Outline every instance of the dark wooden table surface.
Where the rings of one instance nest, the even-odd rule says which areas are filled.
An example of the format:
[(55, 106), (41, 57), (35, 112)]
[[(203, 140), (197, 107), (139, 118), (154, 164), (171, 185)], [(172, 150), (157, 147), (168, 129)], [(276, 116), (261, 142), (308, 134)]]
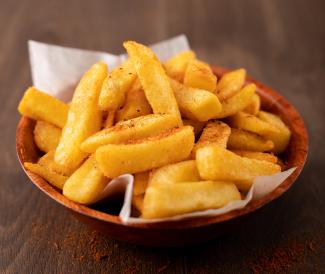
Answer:
[[(161, 1), (56, 1), (33, 0), (18, 1), (0, 0), (0, 147), (1, 151), (0, 174), (0, 273), (249, 273), (259, 269), (269, 274), (275, 271), (290, 273), (325, 273), (324, 241), (325, 237), (325, 164), (325, 129), (324, 125), (325, 109), (325, 4), (324, 0), (304, 1), (262, 0), (235, 1), (191, 1), (183, 0)], [(146, 248), (119, 242), (89, 230), (60, 206), (48, 198), (30, 183), (18, 163), (15, 150), (15, 130), (19, 117), (16, 109), (23, 92), (31, 83), (26, 41), (30, 39), (67, 46), (106, 51), (117, 53), (122, 51), (121, 43), (128, 38), (145, 43), (152, 43), (185, 32), (199, 57), (209, 62), (232, 68), (246, 67), (250, 75), (277, 89), (295, 105), (305, 120), (310, 135), (310, 151), (308, 161), (302, 174), (292, 189), (279, 199), (254, 214), (249, 221), (236, 231), (208, 243), (197, 246), (175, 249)]]

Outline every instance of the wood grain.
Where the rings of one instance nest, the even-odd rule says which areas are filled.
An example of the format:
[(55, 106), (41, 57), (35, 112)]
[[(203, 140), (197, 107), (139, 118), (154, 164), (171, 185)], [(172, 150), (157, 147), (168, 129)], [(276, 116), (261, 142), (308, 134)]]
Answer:
[[(325, 153), (324, 128), (325, 109), (323, 105), (325, 84), (325, 20), (323, 14), (325, 3), (321, 0), (309, 2), (297, 0), (204, 1), (113, 1), (47, 1), (34, 0), (26, 1), (13, 1), (5, 0), (0, 2), (0, 63), (1, 73), (0, 80), (1, 104), (0, 113), (1, 139), (0, 148), (2, 153), (0, 169), (0, 273), (133, 273), (154, 273), (161, 269), (166, 273), (251, 273), (253, 261), (264, 256), (271, 256), (274, 250), (281, 247), (290, 247), (293, 241), (315, 242), (315, 252), (304, 248), (298, 261), (291, 261), (291, 267), (286, 267), (283, 272), (296, 273), (321, 273), (325, 271), (324, 261), (325, 211), (323, 174)], [(310, 152), (308, 162), (296, 185), (277, 201), (263, 208), (239, 229), (207, 244), (185, 249), (163, 249), (143, 248), (118, 242), (100, 234), (96, 235), (95, 249), (107, 253), (108, 257), (97, 262), (92, 254), (90, 242), (94, 235), (85, 227), (29, 183), (17, 160), (15, 150), (15, 130), (19, 117), (16, 108), (23, 91), (31, 82), (26, 41), (31, 39), (73, 47), (102, 50), (118, 53), (122, 51), (121, 42), (126, 39), (135, 39), (148, 44), (180, 33), (186, 33), (193, 48), (203, 60), (226, 67), (245, 67), (251, 76), (281, 92), (299, 111), (306, 122), (310, 138)], [(75, 259), (85, 254), (83, 262)]]

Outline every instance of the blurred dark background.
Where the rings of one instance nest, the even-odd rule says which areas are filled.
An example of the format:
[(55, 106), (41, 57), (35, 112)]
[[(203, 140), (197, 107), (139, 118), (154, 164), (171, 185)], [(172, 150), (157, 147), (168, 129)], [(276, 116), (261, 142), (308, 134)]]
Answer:
[[(55, 1), (33, 0), (15, 1), (1, 0), (0, 5), (0, 150), (0, 273), (235, 273), (324, 273), (325, 211), (325, 184), (324, 180), (325, 132), (324, 124), (325, 110), (325, 2), (321, 0), (306, 1), (300, 0), (194, 1), (183, 0), (161, 1)], [(200, 58), (210, 63), (232, 68), (245, 67), (250, 75), (279, 91), (294, 104), (304, 118), (310, 136), (310, 152), (308, 161), (302, 174), (294, 186), (282, 197), (260, 210), (245, 224), (236, 231), (209, 243), (182, 249), (157, 249), (140, 247), (118, 242), (88, 229), (72, 217), (60, 206), (46, 197), (29, 182), (17, 161), (15, 150), (15, 129), (19, 119), (16, 109), (22, 94), (31, 83), (27, 46), (28, 39), (66, 46), (117, 53), (123, 52), (122, 41), (132, 39), (147, 44), (153, 43), (182, 33), (186, 34), (192, 47)]]

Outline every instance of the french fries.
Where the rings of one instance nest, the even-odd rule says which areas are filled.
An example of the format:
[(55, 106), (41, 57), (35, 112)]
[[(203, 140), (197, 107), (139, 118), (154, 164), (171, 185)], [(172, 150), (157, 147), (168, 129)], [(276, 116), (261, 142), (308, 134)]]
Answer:
[(115, 111), (119, 109), (123, 104), (125, 100), (126, 93), (130, 88), (136, 77), (136, 73), (132, 62), (128, 59), (120, 66), (114, 69), (106, 78), (103, 83), (100, 94), (98, 104), (101, 110)]
[(243, 112), (240, 111), (234, 115), (227, 118), (227, 121), (230, 126), (234, 128), (244, 129), (244, 130), (255, 133), (259, 135), (264, 136), (271, 134), (275, 134), (279, 133), (279, 131), (277, 127), (270, 123), (266, 122), (259, 118), (253, 115)]
[(52, 185), (60, 189), (63, 189), (63, 187), (68, 177), (57, 173), (55, 171), (47, 169), (46, 167), (39, 164), (25, 162), (24, 165), (25, 168), (31, 172), (36, 174), (40, 176), (50, 183)]
[(109, 111), (107, 114), (107, 115), (104, 125), (105, 128), (109, 128), (113, 126), (115, 122), (116, 111)]
[(196, 143), (192, 152), (195, 157), (195, 152), (201, 147), (211, 145), (215, 145), (220, 146), (224, 148), (226, 148), (229, 137), (231, 133), (231, 128), (226, 124), (220, 121), (216, 121), (214, 122), (209, 122), (204, 129), (197, 143)]
[(103, 63), (97, 63), (91, 67), (89, 71), (83, 76), (74, 93), (70, 107), (66, 124), (63, 129), (60, 141), (55, 154), (55, 161), (72, 169), (78, 167), (87, 156), (88, 154), (84, 152), (80, 149), (80, 144), (88, 137), (100, 129), (102, 121), (102, 113), (98, 108), (97, 102), (99, 94), (103, 81), (107, 75), (107, 66)]
[(257, 115), (259, 113), (261, 106), (261, 100), (258, 94), (254, 94), (251, 102), (247, 107), (243, 109), (243, 111), (252, 115)]
[(274, 147), (273, 152), (279, 154), (283, 152), (285, 150), (289, 143), (291, 137), (291, 133), (289, 129), (281, 119), (281, 118), (271, 113), (263, 111), (260, 111), (258, 115), (258, 116), (261, 120), (273, 125), (274, 126), (278, 129), (278, 132), (271, 132), (266, 134), (266, 138), (267, 137), (274, 143)]
[(129, 41), (123, 43), (134, 65), (136, 70), (147, 99), (153, 110), (153, 113), (160, 114), (173, 114), (178, 118), (180, 127), (182, 124), (181, 117), (175, 97), (172, 89), (169, 83), (168, 77), (165, 71), (155, 55), (152, 50), (144, 46), (133, 41)]
[(124, 103), (124, 105), (121, 109), (117, 111), (116, 120), (117, 122), (122, 121), (128, 120), (134, 118), (146, 115), (151, 114), (153, 113), (152, 109), (145, 95), (140, 83), (138, 79), (137, 79), (131, 89), (127, 92), (126, 99)]
[(278, 158), (274, 155), (270, 153), (257, 152), (253, 151), (237, 150), (232, 150), (232, 152), (233, 152), (240, 156), (248, 158), (255, 159), (259, 160), (266, 161), (276, 164), (278, 163)]
[(188, 63), (184, 78), (184, 85), (194, 88), (206, 90), (212, 92), (214, 92), (216, 88), (217, 84), (217, 78), (213, 73), (210, 66), (207, 64), (203, 62), (196, 59), (192, 59)]
[(170, 217), (171, 216), (212, 208), (219, 208), (233, 201), (240, 200), (241, 198), (240, 194), (234, 183), (230, 182), (199, 181), (197, 182), (185, 182), (178, 184), (159, 184), (148, 188), (144, 198), (142, 210), (142, 217), (146, 219)]
[(239, 156), (232, 152), (223, 148), (216, 146), (209, 146), (198, 149), (196, 153), (196, 159), (199, 172), (200, 176), (206, 180), (211, 180), (240, 181), (251, 181), (257, 176), (263, 176), (272, 175), (276, 173), (282, 171), (279, 165), (268, 162)]
[(200, 176), (198, 172), (195, 160), (190, 160), (184, 161), (178, 163), (167, 165), (157, 169), (155, 169), (150, 173), (149, 182), (149, 186), (152, 186), (156, 184), (176, 183), (181, 182), (193, 182), (201, 180)]
[(28, 117), (32, 119), (44, 121), (52, 124), (57, 126), (57, 127), (61, 128), (65, 125), (67, 117), (69, 106), (57, 99), (41, 91), (40, 91), (33, 87), (29, 87), (26, 91), (23, 97), (18, 106), (18, 110), (20, 114)]
[(143, 195), (145, 192), (148, 184), (149, 178), (149, 173), (148, 171), (146, 172), (142, 172), (134, 174), (134, 182), (133, 191), (133, 195), (137, 196), (138, 195)]
[(92, 204), (98, 201), (103, 198), (104, 193), (104, 189), (109, 181), (109, 178), (105, 177), (99, 169), (96, 161), (94, 155), (92, 155), (73, 173), (65, 183), (63, 189), (63, 195), (67, 197), (71, 200), (78, 203), (87, 205)]
[(54, 161), (55, 150), (51, 150), (40, 158), (38, 162), (38, 164), (46, 168), (47, 170), (55, 172), (55, 173), (63, 175), (68, 177), (75, 171), (64, 165), (60, 165), (60, 164)]
[(39, 120), (36, 124), (34, 130), (34, 139), (37, 146), (41, 151), (46, 152), (56, 149), (57, 146), (59, 142), (61, 135), (61, 129), (47, 122), (46, 122)]
[(98, 147), (108, 144), (116, 144), (126, 142), (131, 139), (136, 140), (142, 139), (151, 136), (156, 135), (164, 131), (178, 126), (178, 120), (176, 116), (168, 114), (161, 115), (159, 114), (149, 114), (151, 115), (141, 116), (136, 118), (121, 122), (117, 123), (114, 127), (108, 128), (98, 132), (86, 139), (81, 145), (81, 149), (86, 152), (91, 153), (95, 152)]
[(249, 84), (244, 87), (237, 93), (228, 99), (227, 99), (222, 102), (222, 110), (214, 117), (212, 118), (217, 119), (224, 118), (235, 114), (240, 111), (244, 109), (250, 104), (255, 93), (256, 88), (256, 84)]
[(180, 82), (183, 82), (184, 77), (186, 69), (188, 65), (188, 63), (196, 57), (194, 52), (192, 51), (185, 51), (180, 53), (168, 60), (167, 61), (164, 65), (164, 67), (168, 76)]
[(291, 133), (289, 128), (277, 115), (264, 111), (261, 105), (261, 97), (257, 94), (255, 84), (246, 84), (246, 69), (233, 70), (223, 75), (219, 81), (208, 64), (197, 59), (193, 51), (182, 52), (162, 64), (150, 48), (133, 41), (128, 41), (123, 44), (130, 58), (109, 73), (106, 65), (100, 62), (94, 65), (84, 74), (75, 91), (71, 102), (66, 104), (32, 87), (26, 91), (18, 107), (19, 113), (37, 121), (34, 130), (34, 140), (39, 149), (46, 153), (35, 163), (24, 162), (24, 166), (29, 172), (42, 177), (58, 189), (70, 200), (80, 204), (91, 205), (107, 197), (118, 184), (117, 180), (108, 187), (110, 180), (124, 174), (134, 175), (132, 198), (132, 216), (146, 219), (163, 218), (209, 209), (216, 209), (241, 199), (251, 187), (256, 177), (272, 175), (287, 167), (278, 154), (285, 152), (290, 141)]
[(245, 130), (232, 128), (231, 133), (228, 140), (227, 147), (228, 149), (255, 151), (260, 152), (271, 151), (274, 147), (274, 143), (270, 140), (264, 138), (254, 133), (246, 131)]
[(126, 173), (134, 173), (146, 171), (155, 168), (180, 161), (188, 157), (194, 145), (194, 135), (193, 128), (189, 126), (183, 126), (185, 127), (168, 130), (156, 136), (141, 140), (128, 144), (109, 144), (101, 147), (96, 150), (96, 159), (100, 168), (105, 175), (110, 178), (113, 178)]
[(208, 121), (216, 116), (220, 113), (221, 109), (221, 104), (217, 96), (210, 92), (205, 90), (190, 88), (185, 86), (170, 78), (170, 82), (175, 94), (176, 99), (180, 110), (183, 116), (189, 119), (201, 121)]
[(222, 76), (217, 85), (216, 91), (218, 98), (222, 101), (226, 100), (226, 99), (230, 98), (240, 91), (245, 82), (246, 74), (246, 70), (241, 68), (241, 69), (234, 70), (227, 73)]

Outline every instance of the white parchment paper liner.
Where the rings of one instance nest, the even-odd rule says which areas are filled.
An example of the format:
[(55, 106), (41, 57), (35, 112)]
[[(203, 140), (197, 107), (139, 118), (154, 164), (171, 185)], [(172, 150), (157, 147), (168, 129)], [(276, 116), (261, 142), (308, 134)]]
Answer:
[[(127, 56), (126, 54), (116, 55), (104, 52), (84, 50), (80, 49), (70, 48), (47, 44), (34, 41), (28, 41), (30, 62), (33, 82), (35, 87), (45, 92), (66, 102), (71, 100), (74, 88), (84, 73), (92, 65), (98, 61), (102, 61), (106, 63), (110, 69), (119, 65)], [(219, 209), (212, 209), (185, 214), (178, 215), (170, 218), (144, 220), (146, 219), (131, 217), (131, 212), (133, 185), (133, 176), (130, 174), (123, 175), (110, 181), (103, 192), (103, 196), (107, 197), (118, 192), (125, 192), (123, 205), (119, 215), (121, 219), (125, 224), (130, 223), (143, 223), (169, 221), (176, 221), (181, 219), (202, 216), (211, 216), (220, 215), (236, 209), (244, 208), (251, 200), (260, 198), (271, 192), (276, 188), (287, 178), (292, 174), (295, 168), (292, 168), (286, 171), (270, 176), (261, 176), (256, 178), (251, 188), (248, 192), (243, 200), (233, 202)], [(188, 41), (185, 35), (175, 37), (150, 46), (157, 55), (160, 60), (163, 61), (182, 51), (190, 49)]]

